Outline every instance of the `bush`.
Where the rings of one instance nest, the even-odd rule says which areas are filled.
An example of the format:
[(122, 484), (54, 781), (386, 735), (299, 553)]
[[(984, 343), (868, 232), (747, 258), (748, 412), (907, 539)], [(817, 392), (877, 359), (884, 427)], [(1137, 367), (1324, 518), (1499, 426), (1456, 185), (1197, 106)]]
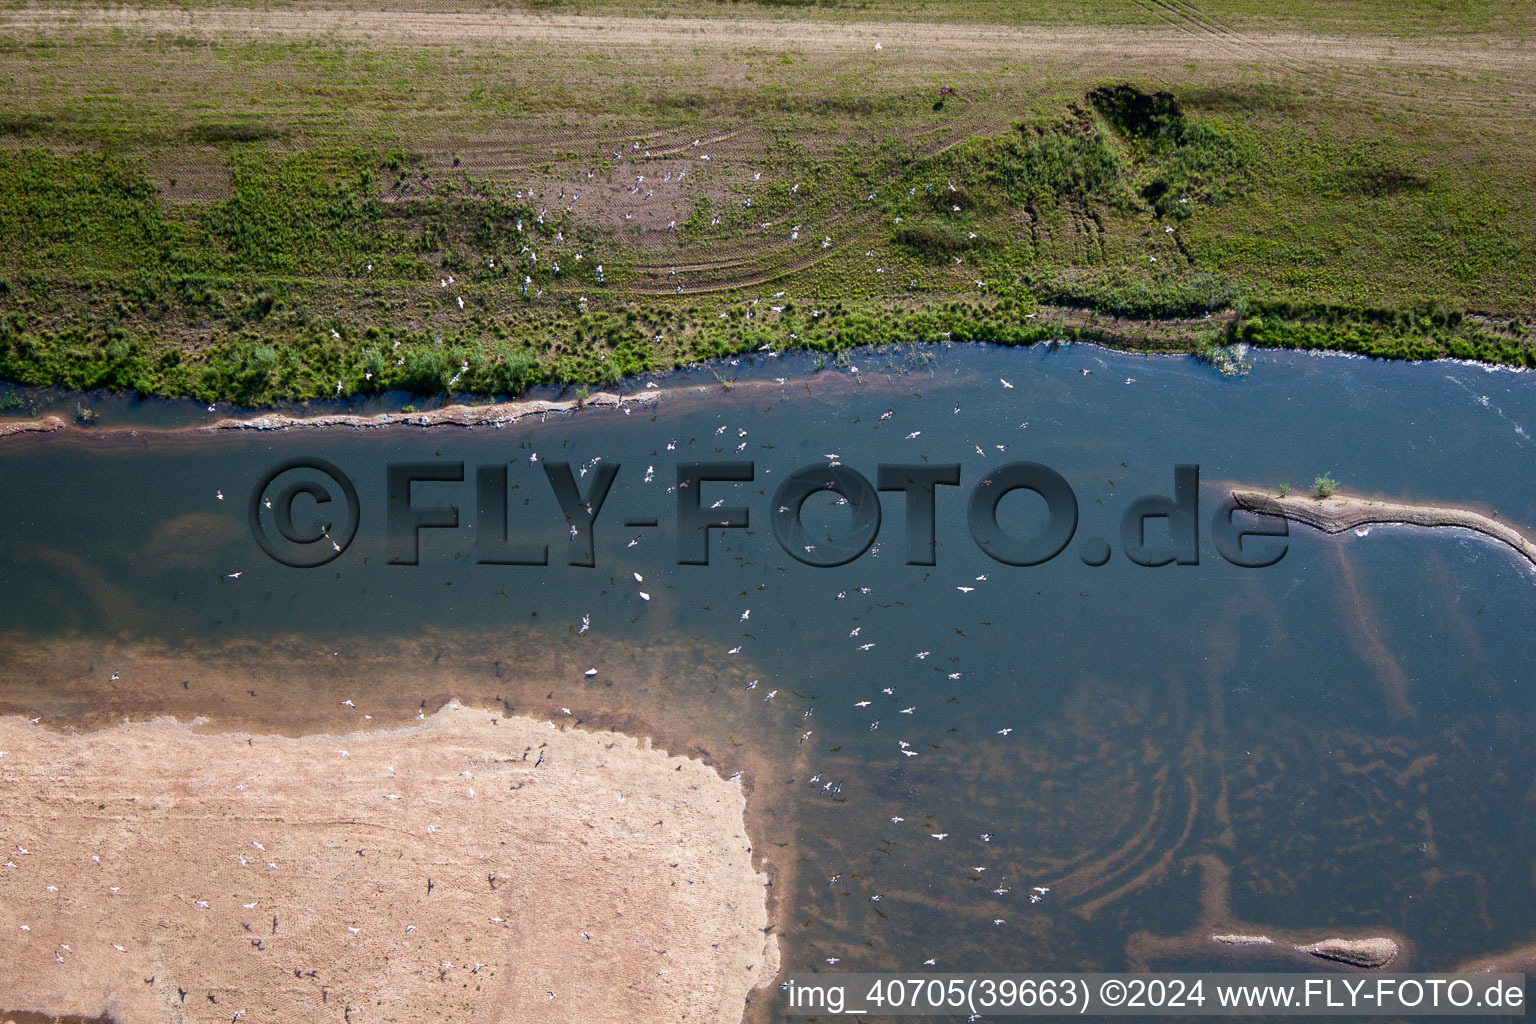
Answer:
[(417, 350), (407, 356), (398, 381), (399, 386), (414, 393), (427, 395), (445, 393), (456, 369), (450, 357), (440, 349)]
[(370, 347), (362, 352), (359, 367), (363, 372), (363, 379), (358, 385), (358, 389), (365, 392), (376, 392), (383, 389), (385, 376), (389, 365), (381, 351), (375, 347)]
[(472, 377), (473, 390), (488, 394), (518, 395), (539, 380), (539, 371), (536, 357), (528, 350), (515, 350), (504, 344), (498, 344), (492, 350), (493, 360)]
[(1314, 498), (1321, 500), (1329, 497), (1336, 493), (1338, 486), (1337, 481), (1327, 472), (1315, 478), (1313, 486), (1313, 494)]
[(1088, 93), (1088, 100), (1117, 130), (1128, 136), (1142, 139), (1164, 137), (1182, 126), (1183, 116), (1176, 98), (1168, 92), (1146, 93), (1128, 84), (1098, 87)]

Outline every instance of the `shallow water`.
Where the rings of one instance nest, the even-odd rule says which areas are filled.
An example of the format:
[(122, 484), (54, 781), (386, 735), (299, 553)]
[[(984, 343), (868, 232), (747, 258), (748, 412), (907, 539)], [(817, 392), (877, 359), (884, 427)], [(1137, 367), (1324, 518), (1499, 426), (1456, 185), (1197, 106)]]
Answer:
[[(301, 729), (308, 713), (241, 699), (271, 643), (304, 679), (263, 678), (287, 701), (354, 702), (386, 719), (449, 696), (501, 698), (523, 710), (617, 716), (706, 750), (718, 768), (749, 770), (761, 849), (775, 869), (789, 968), (914, 969), (931, 957), (947, 970), (1114, 969), (1143, 962), (1149, 937), (1197, 934), (1214, 863), (1230, 869), (1228, 906), (1204, 923), (1321, 938), (1339, 931), (1406, 936), (1419, 971), (1534, 940), (1531, 674), (1536, 581), (1529, 565), (1482, 537), (1383, 527), (1331, 539), (1297, 526), (1278, 565), (1242, 570), (1217, 557), (1209, 526), (1224, 483), (1299, 487), (1328, 470), (1352, 493), (1495, 510), (1529, 534), (1536, 523), (1536, 377), (1450, 364), (1407, 365), (1285, 354), (1263, 354), (1250, 377), (1226, 380), (1190, 360), (1117, 355), (1087, 346), (1014, 350), (960, 347), (857, 358), (858, 375), (783, 359), (675, 376), (654, 405), (525, 421), (507, 429), (82, 436), (13, 439), (0, 446), (0, 628), (7, 650), (31, 652), (0, 681), (0, 712), (39, 715), (56, 728), (166, 710)], [(903, 497), (883, 493), (880, 535), (864, 555), (836, 569), (801, 564), (774, 539), (775, 488), (793, 471), (834, 457), (874, 482), (879, 464), (959, 463), (961, 486), (938, 488), (935, 565), (908, 565)], [(271, 466), (298, 455), (326, 458), (355, 481), (362, 513), (355, 542), (322, 568), (287, 569), (256, 547), (246, 515), (253, 485)], [(992, 561), (969, 536), (965, 503), (987, 472), (1025, 459), (1049, 465), (1071, 484), (1081, 515), (1073, 542), (1053, 561), (1025, 568)], [(1172, 494), (1179, 463), (1200, 465), (1200, 564), (1143, 568), (1120, 552), (1120, 515), (1140, 495)], [(465, 463), (464, 482), (416, 484), (414, 504), (457, 506), (459, 528), (421, 531), (419, 565), (389, 565), (386, 463)], [(677, 464), (748, 459), (754, 481), (704, 483), (704, 505), (747, 506), (751, 528), (711, 531), (709, 565), (678, 565)], [(567, 566), (569, 534), (541, 464), (564, 460), (596, 477), (593, 459), (621, 467), (595, 524), (594, 568)], [(476, 467), (507, 468), (511, 537), (549, 545), (549, 566), (479, 565)], [(177, 693), (108, 674), (143, 645), (199, 661), (218, 683)], [(845, 529), (853, 513), (818, 494), (805, 505), (810, 540)], [(1039, 503), (1020, 492), (999, 506), (1003, 525), (1022, 534), (1043, 522)], [(1165, 947), (1153, 966), (1222, 966), (1198, 945)], [(1102, 568), (1080, 558), (1085, 538), (1114, 547)], [(197, 420), (184, 408), (138, 426)], [(300, 497), (296, 524), (319, 514)]]

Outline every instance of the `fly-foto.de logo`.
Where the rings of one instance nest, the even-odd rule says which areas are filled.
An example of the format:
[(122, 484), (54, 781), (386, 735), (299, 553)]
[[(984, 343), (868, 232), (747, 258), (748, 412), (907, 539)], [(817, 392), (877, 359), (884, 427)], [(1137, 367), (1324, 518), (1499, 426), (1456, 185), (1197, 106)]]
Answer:
[[(946, 490), (963, 488), (960, 464), (878, 464), (874, 481), (853, 467), (837, 462), (807, 465), (782, 478), (766, 507), (729, 504), (727, 485), (757, 481), (755, 461), (678, 462), (670, 491), (679, 565), (708, 565), (712, 532), (753, 529), (753, 514), (766, 515), (777, 543), (792, 558), (813, 567), (838, 567), (858, 559), (874, 545), (882, 525), (882, 499), (901, 505), (905, 521), (905, 561), (910, 565), (935, 566), (938, 515), (956, 509)], [(495, 566), (547, 566), (554, 559), (573, 566), (595, 567), (599, 523), (621, 522), (625, 529), (658, 528), (658, 516), (622, 516), (608, 507), (610, 492), (623, 467), (597, 459), (578, 470), (565, 461), (540, 463), (562, 520), (513, 520), (506, 463), (467, 465), (462, 461), (398, 462), (385, 466), (382, 503), (389, 565), (418, 565), (422, 531), (473, 528), (475, 562)], [(971, 539), (985, 555), (1003, 564), (1024, 567), (1048, 563), (1072, 546), (1084, 565), (1101, 566), (1111, 560), (1113, 545), (1101, 536), (1079, 537), (1079, 505), (1072, 487), (1060, 473), (1038, 462), (1013, 462), (981, 476), (964, 496), (966, 525)], [(338, 558), (357, 536), (362, 514), (357, 486), (337, 465), (319, 458), (291, 458), (259, 477), (250, 494), (247, 514), (254, 539), (273, 560), (294, 568), (315, 568)], [(1146, 495), (1131, 502), (1120, 517), (1118, 547), (1138, 566), (1198, 565), (1202, 545), (1198, 465), (1174, 466), (1172, 495)], [(1260, 517), (1236, 518), (1233, 502), (1220, 501), (1209, 522), (1209, 539), (1219, 556), (1237, 567), (1258, 568), (1277, 564), (1288, 550), (1286, 521)], [(813, 495), (834, 495), (853, 515), (837, 532), (808, 530), (802, 511)], [(1044, 501), (1044, 519), (1025, 528), (1000, 521), (999, 505), (1016, 491), (1028, 491)], [(424, 501), (416, 486), (431, 484), (435, 499)], [(443, 488), (463, 501), (442, 502)], [(465, 508), (474, 508), (474, 519), (466, 523)]]

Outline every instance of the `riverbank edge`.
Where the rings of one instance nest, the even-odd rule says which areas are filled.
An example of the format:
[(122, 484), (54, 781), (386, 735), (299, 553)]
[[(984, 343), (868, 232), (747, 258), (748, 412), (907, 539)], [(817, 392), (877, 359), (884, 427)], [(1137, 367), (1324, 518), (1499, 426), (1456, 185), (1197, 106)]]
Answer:
[[(1230, 307), (1199, 315), (1139, 316), (1091, 305), (1044, 301), (1022, 320), (1012, 316), (996, 319), (986, 309), (975, 322), (915, 325), (903, 340), (867, 341), (837, 337), (810, 344), (792, 333), (772, 350), (839, 360), (858, 348), (955, 343), (1020, 347), (1061, 344), (1091, 344), (1125, 355), (1186, 355), (1212, 364), (1226, 373), (1246, 372), (1233, 348), (1372, 358), (1398, 362), (1453, 361), (1516, 371), (1536, 370), (1536, 345), (1521, 330), (1519, 314), (1460, 314), (1415, 328), (1392, 326), (1381, 309), (1320, 319), (1266, 312), (1266, 302), (1253, 298), (1248, 315)], [(568, 373), (541, 361), (539, 371), (523, 381), (525, 387), (546, 384), (610, 389), (644, 377), (751, 355), (753, 343), (720, 343), (706, 353), (662, 355), (647, 369), (632, 369), (616, 378), (605, 373)], [(278, 392), (231, 387), (164, 386), (161, 380), (138, 384), (141, 397), (235, 403), (256, 412), (279, 403), (320, 400), (331, 396), (317, 391)], [(0, 358), (0, 383), (81, 391), (97, 390), (101, 380), (145, 380), (125, 364), (109, 373), (77, 373), (65, 363), (12, 363)], [(369, 380), (360, 366), (333, 366), (322, 376), (345, 384), (344, 396), (355, 397), (402, 388), (378, 375)], [(907, 314), (943, 312), (940, 306), (917, 309), (879, 308), (868, 312), (897, 321)], [(243, 364), (238, 360), (228, 367), (231, 381), (239, 377)], [(103, 389), (118, 394), (136, 391), (134, 386), (122, 385)], [(471, 345), (469, 388), (476, 378)], [(494, 392), (464, 392), (489, 401)], [(444, 392), (421, 393), (432, 399)], [(0, 350), (7, 340), (0, 331)]]
[[(364, 430), (396, 425), (428, 428), (439, 426), (505, 426), (531, 415), (565, 414), (585, 408), (614, 408), (652, 403), (691, 388), (659, 387), (650, 380), (643, 391), (627, 394), (605, 390), (573, 399), (502, 399), (485, 395), (464, 395), (465, 400), (432, 409), (373, 413), (327, 413), (299, 414), (262, 411), (261, 407), (237, 407), (248, 416), (228, 416), (213, 423), (164, 427), (107, 427), (91, 425), (90, 421), (71, 423), (54, 412), (30, 419), (0, 420), (0, 440), (20, 434), (46, 434), (59, 431), (104, 438), (159, 434), (208, 433), (230, 430), (276, 431), (304, 427), (344, 427)], [(1198, 348), (1124, 347), (1102, 338), (1085, 336), (1030, 343), (1091, 346), (1115, 355), (1151, 357), (1189, 357), (1222, 368), (1218, 359), (1236, 357)], [(1293, 353), (1322, 358), (1376, 358), (1417, 363), (1454, 363), (1517, 373), (1528, 372), (1525, 367), (1451, 356), (1407, 360), (1388, 356), (1366, 355), (1345, 349), (1249, 345), (1255, 349)], [(725, 390), (782, 382), (730, 380), (719, 385)], [(79, 396), (121, 393), (109, 392), (77, 392)], [(625, 379), (633, 384), (645, 379), (643, 375)], [(168, 401), (181, 400), (174, 396), (159, 396)]]
[(578, 399), (562, 400), (537, 399), (479, 404), (453, 404), (429, 410), (386, 412), (369, 414), (327, 413), (304, 415), (269, 413), (246, 417), (228, 417), (209, 424), (146, 428), (73, 426), (54, 413), (34, 419), (0, 422), (0, 439), (24, 435), (41, 435), (64, 431), (80, 436), (108, 439), (148, 434), (161, 435), (209, 434), (230, 431), (274, 432), (302, 428), (378, 429), (391, 426), (440, 427), (506, 426), (532, 416), (569, 414), (585, 408), (611, 408), (654, 404), (666, 396), (667, 391), (658, 389), (626, 396), (604, 392)]
[(658, 400), (664, 392), (657, 389), (649, 392), (626, 395), (602, 392), (577, 399), (559, 400), (536, 399), (479, 405), (458, 404), (422, 411), (363, 414), (340, 413), (305, 416), (271, 413), (248, 418), (231, 417), (193, 429), (201, 433), (235, 430), (273, 431), (302, 427), (345, 427), (357, 429), (370, 429), (396, 425), (427, 427), (444, 426), (503, 426), (529, 416), (568, 413), (584, 408), (617, 408), (627, 405), (645, 404)]
[(1515, 529), (1480, 513), (1457, 507), (1407, 504), (1379, 501), (1344, 495), (1316, 498), (1309, 495), (1276, 496), (1249, 489), (1233, 488), (1232, 499), (1244, 510), (1283, 518), (1334, 534), (1374, 524), (1427, 527), (1456, 527), (1471, 530), (1507, 545), (1536, 568), (1536, 546)]

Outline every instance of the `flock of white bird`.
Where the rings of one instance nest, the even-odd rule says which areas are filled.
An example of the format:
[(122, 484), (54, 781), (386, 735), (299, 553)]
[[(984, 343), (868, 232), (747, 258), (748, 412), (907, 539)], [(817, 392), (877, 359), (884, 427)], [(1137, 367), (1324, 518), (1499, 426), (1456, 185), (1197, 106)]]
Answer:
[[(920, 728), (924, 721), (922, 693), (931, 691), (921, 687), (918, 703), (903, 702), (897, 692), (904, 687), (902, 678), (884, 677), (890, 683), (850, 703), (853, 708), (868, 714), (867, 732), (889, 731), (889, 720), (899, 719), (907, 729)], [(867, 623), (853, 626), (846, 636), (857, 653), (867, 653), (883, 645), (911, 641), (909, 636), (894, 638), (881, 636)], [(912, 663), (939, 663), (947, 683), (959, 684), (965, 672), (946, 668), (959, 660), (943, 651), (916, 648), (910, 655)], [(721, 422), (713, 432), (721, 451), (743, 452), (748, 444), (748, 429)], [(806, 783), (819, 794), (834, 800), (842, 799), (845, 782), (820, 769), (812, 773)], [(817, 732), (808, 726), (817, 708), (811, 705), (790, 712), (798, 746), (814, 740)], [(923, 755), (919, 744), (897, 734), (890, 756), (902, 765)], [(766, 687), (761, 678), (752, 678), (742, 688), (761, 703), (771, 703), (781, 696), (782, 689)], [(920, 835), (938, 843), (956, 838), (952, 832), (938, 829), (932, 815), (926, 815), (923, 823), (910, 823)], [(983, 572), (956, 584), (957, 592), (968, 595), (984, 590), (991, 574)], [(753, 632), (743, 632), (741, 641), (723, 650), (727, 657), (749, 654), (756, 637)], [(752, 622), (753, 608), (744, 607), (724, 613), (731, 626), (744, 627)], [(872, 596), (874, 592), (868, 585), (836, 591), (831, 598), (834, 604), (855, 595)], [(1032, 885), (1025, 891), (1030, 904), (1043, 903), (1050, 891), (1049, 885)], [(1014, 724), (994, 723), (993, 733), (1004, 741), (1018, 730)], [(990, 892), (1002, 902), (1014, 889), (1004, 878)], [(645, 583), (645, 576), (636, 570), (632, 575), (640, 600), (650, 602), (652, 594), (638, 588)], [(593, 627), (593, 614), (582, 614), (576, 634), (587, 634)], [(1008, 443), (994, 443), (987, 449), (974, 445), (977, 455), (1008, 451)], [(972, 837), (977, 844), (991, 844), (994, 834), (985, 831)], [(828, 466), (841, 465), (839, 453), (825, 452)], [(966, 866), (966, 871), (977, 877), (987, 870), (986, 865)], [(893, 826), (908, 823), (905, 815), (891, 815), (888, 820)], [(866, 894), (870, 903), (879, 903), (887, 897), (882, 892)], [(829, 888), (842, 880), (842, 872), (826, 878)], [(645, 483), (654, 483), (654, 465), (646, 470)], [(999, 915), (992, 920), (996, 927), (1007, 926), (1007, 919)], [(882, 423), (896, 415), (892, 409), (878, 417)], [(667, 451), (676, 450), (678, 443), (675, 438), (666, 444)], [(1015, 386), (1004, 378), (999, 383), (1005, 391)], [(718, 508), (726, 502), (722, 497), (707, 507)], [(840, 957), (825, 958), (828, 965), (839, 963)], [(916, 430), (905, 436), (913, 439), (923, 432)], [(638, 537), (628, 542), (631, 548), (641, 541)], [(738, 771), (728, 777), (738, 779), (744, 772)], [(1026, 420), (1018, 425), (1020, 430), (1029, 427)], [(675, 494), (676, 485), (664, 489)]]

